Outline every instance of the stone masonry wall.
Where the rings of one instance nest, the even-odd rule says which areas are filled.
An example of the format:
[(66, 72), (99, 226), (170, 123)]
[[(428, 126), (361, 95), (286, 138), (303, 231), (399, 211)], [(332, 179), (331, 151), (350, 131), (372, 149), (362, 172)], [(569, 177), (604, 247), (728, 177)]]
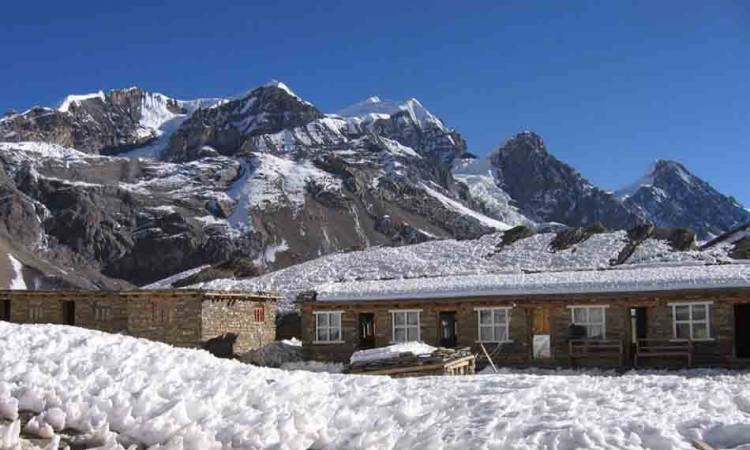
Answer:
[[(308, 301), (301, 303), (302, 338), (307, 356), (312, 359), (346, 362), (358, 346), (358, 313), (374, 313), (375, 343), (377, 347), (391, 345), (392, 338), (391, 310), (419, 309), (421, 341), (438, 347), (439, 341), (439, 328), (438, 315), (440, 311), (455, 311), (457, 323), (457, 347), (472, 347), (476, 354), (482, 352), (478, 344), (478, 320), (476, 307), (510, 307), (510, 343), (503, 343), (494, 361), (501, 365), (531, 365), (570, 366), (569, 351), (571, 312), (569, 306), (605, 305), (606, 339), (619, 341), (623, 343), (625, 365), (633, 358), (630, 307), (647, 307), (647, 338), (672, 340), (672, 312), (669, 302), (713, 301), (710, 311), (711, 341), (694, 343), (695, 364), (726, 364), (733, 359), (734, 319), (734, 303), (750, 303), (750, 293), (735, 291), (717, 292), (671, 292), (662, 294), (572, 295), (563, 297), (509, 298), (465, 298), (460, 301), (438, 300), (385, 301), (353, 303), (331, 303)], [(531, 360), (531, 316), (533, 308), (546, 308), (549, 312), (552, 358), (545, 360)], [(315, 329), (314, 311), (342, 311), (342, 343), (314, 343)], [(618, 358), (610, 357), (576, 358), (575, 366), (617, 367), (620, 363)], [(672, 366), (671, 361), (654, 360), (655, 365)], [(497, 344), (485, 344), (488, 351), (492, 351)], [(686, 361), (677, 361), (678, 365), (684, 365)]]
[(150, 295), (138, 294), (128, 297), (128, 330), (131, 335), (163, 342), (177, 346), (186, 347), (199, 347), (201, 340), (201, 294), (163, 295), (158, 294)]
[[(276, 324), (275, 303), (263, 300), (255, 301), (218, 297), (218, 298), (205, 298), (202, 303), (201, 322), (201, 343), (206, 347), (215, 348), (212, 344), (218, 345), (226, 351), (227, 345), (230, 352), (241, 353), (260, 347), (275, 340)], [(256, 321), (255, 308), (263, 308), (262, 321)], [(229, 340), (232, 342), (221, 342)], [(237, 340), (232, 340), (234, 336)]]

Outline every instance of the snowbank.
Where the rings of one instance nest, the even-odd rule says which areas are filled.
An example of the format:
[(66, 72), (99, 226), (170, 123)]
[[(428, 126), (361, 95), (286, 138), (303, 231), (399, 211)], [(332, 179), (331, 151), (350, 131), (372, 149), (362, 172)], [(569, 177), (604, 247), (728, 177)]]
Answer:
[(389, 346), (357, 351), (353, 353), (350, 358), (351, 364), (369, 361), (383, 360), (395, 358), (404, 353), (410, 353), (416, 356), (427, 354), (431, 354), (437, 349), (421, 342), (415, 342), (400, 343)]
[[(104, 426), (149, 445), (168, 444), (170, 449), (288, 448), (407, 449), (472, 448), (555, 449), (588, 448), (605, 449), (691, 449), (690, 439), (701, 439), (720, 448), (750, 446), (750, 374), (719, 371), (631, 373), (620, 376), (590, 372), (508, 372), (496, 375), (402, 379), (267, 369), (215, 358), (203, 351), (173, 348), (164, 344), (71, 327), (0, 323), (0, 403), (8, 411), (11, 398), (20, 401), (20, 408), (41, 412), (57, 407), (64, 413), (67, 427)], [(11, 441), (15, 430), (1, 432)]]

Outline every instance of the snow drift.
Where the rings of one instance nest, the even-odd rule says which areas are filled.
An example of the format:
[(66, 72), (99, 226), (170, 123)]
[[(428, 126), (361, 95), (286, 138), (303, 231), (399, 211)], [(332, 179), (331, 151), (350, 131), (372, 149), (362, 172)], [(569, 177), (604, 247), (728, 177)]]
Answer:
[[(610, 373), (552, 372), (526, 373), (508, 372), (495, 375), (409, 379), (317, 373), (260, 368), (235, 361), (217, 359), (203, 351), (178, 349), (159, 343), (65, 326), (0, 324), (0, 412), (10, 424), (19, 409), (43, 413), (39, 420), (52, 425), (64, 420), (68, 427), (108, 429), (159, 449), (348, 448), (393, 448), (416, 449), (464, 448), (562, 449), (579, 448), (616, 449), (691, 449), (690, 439), (700, 439), (722, 448), (750, 446), (750, 395), (747, 391), (750, 374), (719, 371), (632, 373), (619, 376)], [(0, 431), (0, 439), (13, 440), (13, 425)]]

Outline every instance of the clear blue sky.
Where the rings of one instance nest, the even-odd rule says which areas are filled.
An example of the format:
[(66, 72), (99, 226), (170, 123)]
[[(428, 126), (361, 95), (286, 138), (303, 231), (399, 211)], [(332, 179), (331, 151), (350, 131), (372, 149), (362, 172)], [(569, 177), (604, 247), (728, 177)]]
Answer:
[(533, 2), (383, 1), (376, 2), (278, 1), (48, 1), (8, 1), (0, 18), (0, 110), (54, 104), (67, 94), (137, 85), (180, 98), (237, 94), (271, 79), (280, 79), (328, 113), (371, 95), (394, 99), (415, 97), (463, 134), (474, 153), (484, 154), (518, 131), (532, 128), (544, 137), (552, 152), (604, 188), (617, 188), (638, 178), (656, 158), (675, 159), (725, 192), (750, 205), (750, 1)]

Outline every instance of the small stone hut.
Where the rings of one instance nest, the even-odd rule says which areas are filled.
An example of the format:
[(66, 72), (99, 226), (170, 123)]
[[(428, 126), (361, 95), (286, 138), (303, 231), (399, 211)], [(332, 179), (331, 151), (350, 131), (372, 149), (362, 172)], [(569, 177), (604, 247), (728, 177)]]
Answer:
[(72, 325), (114, 333), (123, 333), (183, 347), (204, 348), (219, 356), (229, 356), (260, 347), (274, 340), (276, 332), (276, 302), (279, 297), (273, 294), (175, 289), (170, 290), (96, 291), (54, 291), (10, 290), (0, 291), (0, 319), (18, 323), (48, 323)]

